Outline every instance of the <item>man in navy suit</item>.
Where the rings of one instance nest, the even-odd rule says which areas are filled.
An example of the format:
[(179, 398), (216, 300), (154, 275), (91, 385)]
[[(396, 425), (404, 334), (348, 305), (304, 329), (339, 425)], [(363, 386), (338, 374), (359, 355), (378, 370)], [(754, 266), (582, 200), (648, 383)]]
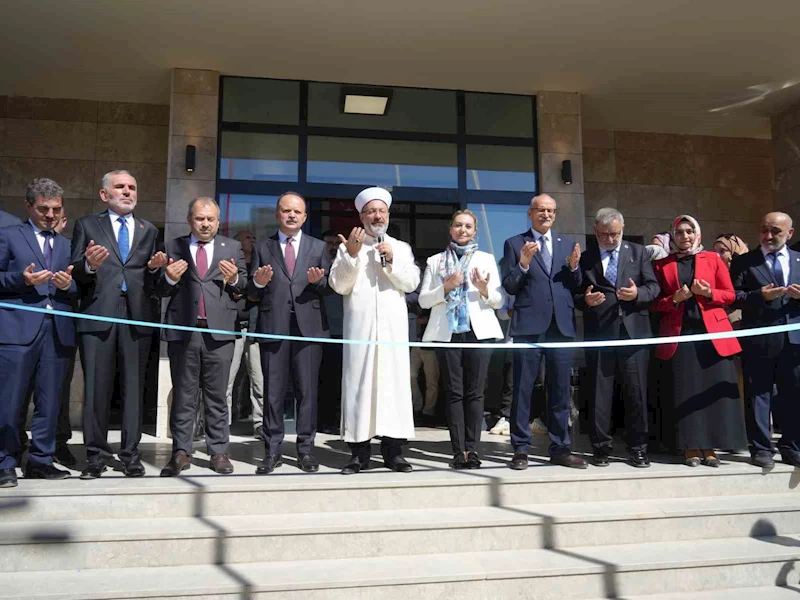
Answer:
[[(17, 486), (16, 470), (19, 441), (18, 425), (20, 409), (31, 384), (35, 379), (36, 396), (29, 457), (24, 473), (26, 478), (61, 479), (69, 477), (69, 472), (59, 469), (53, 465), (56, 444), (55, 437), (59, 411), (61, 386), (70, 361), (70, 348), (75, 345), (75, 328), (71, 318), (37, 312), (0, 308), (0, 372), (5, 373), (5, 400), (0, 403), (0, 488)], [(0, 230), (0, 302), (63, 311), (71, 311), (77, 289), (71, 275), (70, 244), (53, 230), (61, 219), (63, 208), (63, 190), (52, 179), (35, 179), (27, 185), (25, 203), (30, 218), (27, 222)]]
[[(556, 201), (544, 193), (532, 199), (527, 213), (533, 228), (505, 241), (502, 276), (504, 289), (516, 298), (509, 333), (515, 342), (532, 343), (573, 341), (576, 335), (574, 299), (582, 280), (579, 265), (581, 254), (579, 244), (565, 236), (554, 233), (551, 229), (556, 217)], [(551, 463), (574, 468), (586, 468), (586, 461), (572, 454), (569, 432), (570, 398), (570, 369), (572, 361), (572, 349), (518, 349), (513, 356), (514, 390), (511, 412), (511, 442), (515, 452), (509, 467), (518, 470), (527, 469), (532, 434), (529, 426), (533, 391), (541, 361), (545, 359), (547, 371), (547, 425), (550, 442)]]
[(16, 217), (4, 211), (0, 211), (0, 228), (2, 228), (20, 224), (21, 221)]
[[(279, 197), (275, 213), (280, 229), (275, 235), (256, 245), (251, 266), (250, 296), (259, 299), (258, 333), (320, 338), (330, 338), (323, 296), (332, 292), (328, 286), (331, 258), (325, 242), (303, 233), (301, 229), (307, 218), (306, 201), (296, 192), (286, 192)], [(257, 474), (269, 474), (282, 464), (281, 450), (284, 439), (283, 405), (287, 386), (291, 375), (297, 404), (296, 426), (298, 466), (305, 472), (317, 472), (320, 466), (312, 454), (317, 426), (319, 374), (323, 351), (322, 343), (291, 340), (261, 340), (261, 361), (267, 390), (262, 433), (266, 447), (265, 458), (257, 468)]]
[[(785, 463), (800, 467), (800, 408), (797, 401), (800, 396), (800, 329), (783, 333), (742, 338), (746, 404), (746, 424), (753, 464), (763, 468), (772, 468), (774, 464), (770, 428), (770, 411), (782, 430), (782, 436), (777, 446)], [(734, 307), (742, 309), (742, 321), (743, 329), (800, 323), (800, 253), (790, 250), (787, 245), (794, 232), (791, 217), (781, 211), (766, 214), (761, 224), (760, 247), (734, 258), (731, 268), (731, 276), (736, 293)], [(777, 395), (773, 396), (773, 386), (777, 386)]]

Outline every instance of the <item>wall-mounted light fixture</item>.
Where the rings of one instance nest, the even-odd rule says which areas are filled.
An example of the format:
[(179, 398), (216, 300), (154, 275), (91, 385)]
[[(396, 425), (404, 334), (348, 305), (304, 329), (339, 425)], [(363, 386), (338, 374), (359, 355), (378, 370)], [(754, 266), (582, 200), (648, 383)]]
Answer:
[(383, 88), (359, 86), (342, 86), (341, 91), (341, 112), (347, 114), (374, 115), (381, 116), (387, 114), (392, 96), (392, 90), (389, 88)]
[(196, 147), (193, 145), (187, 145), (185, 151), (185, 170), (190, 173), (195, 170), (196, 162)]
[(568, 185), (572, 184), (572, 171), (571, 160), (563, 160), (561, 168), (561, 177), (564, 184)]

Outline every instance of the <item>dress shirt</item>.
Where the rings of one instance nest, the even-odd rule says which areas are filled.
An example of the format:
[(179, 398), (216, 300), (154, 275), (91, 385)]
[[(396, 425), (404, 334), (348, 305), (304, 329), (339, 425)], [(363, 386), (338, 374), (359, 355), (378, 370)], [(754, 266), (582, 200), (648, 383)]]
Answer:
[[(210, 239), (212, 240), (205, 242), (204, 248), (206, 253), (209, 271), (213, 262), (215, 238)], [(197, 267), (196, 257), (198, 249), (198, 240), (191, 234), (189, 248), (192, 260)], [(179, 282), (172, 280), (169, 276), (165, 274), (165, 278), (168, 284), (174, 286)], [(238, 281), (238, 273), (236, 277), (233, 281), (229, 282), (230, 285), (235, 285)]]
[[(49, 243), (51, 250), (54, 248), (54, 236), (57, 235), (54, 231), (52, 236), (45, 237), (42, 233), (42, 230), (35, 225), (30, 219), (28, 222), (31, 226), (35, 234), (35, 236), (39, 245), (40, 250), (44, 255), (44, 248), (45, 243)], [(63, 291), (67, 291), (70, 287), (69, 285), (63, 288), (58, 288)], [(54, 307), (48, 303), (46, 308), (51, 309)]]
[[(119, 221), (120, 216), (125, 220), (125, 224), (128, 230), (129, 238), (129, 252), (133, 247), (133, 242), (135, 230), (135, 223), (133, 213), (129, 213), (126, 215), (121, 215), (108, 208), (108, 213), (112, 228), (114, 232), (115, 240), (118, 244), (119, 236), (119, 232), (122, 225)], [(85, 268), (88, 273), (92, 274), (97, 271), (89, 266), (88, 260), (85, 263)]]
[[(601, 259), (603, 271), (604, 276), (605, 276), (610, 259), (613, 253), (616, 253), (617, 265), (618, 273), (619, 271), (619, 254), (620, 246), (618, 245), (617, 247), (609, 251), (601, 249)], [(615, 281), (610, 283), (616, 283)]]
[[(780, 288), (788, 285), (788, 280), (790, 273), (790, 262), (788, 250), (785, 244), (782, 249), (775, 252), (778, 261), (782, 269), (783, 277), (783, 281), (778, 283)], [(769, 257), (771, 251), (765, 250), (762, 245), (761, 250), (766, 263), (774, 273), (772, 261)]]
[[(299, 255), (299, 247), (302, 236), (302, 230), (298, 230), (296, 234), (292, 236), (296, 260)], [(285, 258), (286, 250), (286, 242), (289, 236), (279, 230), (278, 231), (279, 243), (283, 257)], [(253, 280), (255, 287), (259, 289), (266, 287), (266, 285), (262, 285)]]

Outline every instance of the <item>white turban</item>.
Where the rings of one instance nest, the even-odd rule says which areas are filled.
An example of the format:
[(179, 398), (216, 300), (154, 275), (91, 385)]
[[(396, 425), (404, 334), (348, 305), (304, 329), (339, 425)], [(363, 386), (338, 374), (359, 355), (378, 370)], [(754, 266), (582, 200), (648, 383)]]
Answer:
[(372, 187), (366, 189), (359, 193), (355, 199), (355, 206), (359, 213), (362, 212), (365, 205), (374, 200), (380, 200), (386, 204), (387, 208), (391, 207), (392, 201), (392, 196), (386, 189), (378, 187)]

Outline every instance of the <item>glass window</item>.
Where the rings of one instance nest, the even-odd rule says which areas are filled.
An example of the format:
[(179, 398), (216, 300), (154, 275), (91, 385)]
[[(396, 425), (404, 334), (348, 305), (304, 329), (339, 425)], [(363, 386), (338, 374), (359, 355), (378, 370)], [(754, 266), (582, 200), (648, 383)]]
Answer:
[(224, 78), (223, 85), (222, 120), (230, 122), (259, 123), (286, 125), (297, 125), (299, 121), (299, 82), (264, 79), (236, 78)]
[(342, 112), (341, 103), (342, 87), (357, 90), (359, 86), (352, 86), (329, 83), (309, 83), (309, 102), (308, 125), (313, 126), (378, 130), (407, 131), (456, 134), (457, 130), (457, 103), (455, 91), (405, 88), (392, 88), (392, 95), (385, 115), (374, 115), (347, 114)]
[(246, 230), (253, 231), (258, 242), (273, 234), (277, 228), (277, 222), (274, 215), (277, 202), (277, 196), (266, 196), (235, 194), (219, 194), (218, 201), (220, 207), (221, 233), (233, 238), (239, 231)]
[(223, 131), (222, 135), (220, 169), (220, 179), (228, 179), (274, 181), (298, 181), (298, 136), (290, 135), (250, 133)]
[(401, 186), (443, 188), (457, 188), (457, 152), (455, 144), (326, 137), (309, 137), (307, 178), (309, 182), (388, 186)]
[(531, 228), (527, 216), (527, 205), (513, 205), (470, 203), (467, 207), (476, 214), (478, 222), (477, 240), (480, 250), (493, 254), (498, 262), (503, 258), (504, 241)]
[(535, 98), (530, 96), (501, 95), (497, 94), (467, 93), (465, 97), (466, 119), (466, 133), (470, 135), (482, 135), (512, 137), (533, 137), (533, 102)]
[(533, 192), (536, 188), (535, 156), (533, 147), (517, 147), (482, 145), (467, 145), (467, 190), (529, 191)]

